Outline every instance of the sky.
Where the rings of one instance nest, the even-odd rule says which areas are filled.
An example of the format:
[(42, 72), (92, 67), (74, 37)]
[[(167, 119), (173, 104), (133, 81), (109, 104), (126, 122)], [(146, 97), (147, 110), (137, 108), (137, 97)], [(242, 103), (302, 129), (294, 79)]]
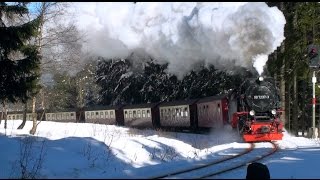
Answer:
[[(284, 15), (277, 7), (268, 7), (266, 3), (262, 2), (144, 2), (129, 2), (72, 2), (66, 10), (69, 15), (48, 24), (53, 25), (60, 21), (64, 23), (73, 22), (81, 33), (84, 40), (82, 51), (87, 54), (109, 58), (125, 58), (134, 52), (140, 55), (132, 61), (138, 64), (151, 58), (155, 59), (160, 63), (169, 62), (168, 71), (181, 78), (200, 62), (206, 65), (212, 64), (222, 70), (231, 70), (238, 66), (255, 69), (261, 74), (268, 57), (281, 43), (284, 39), (284, 26), (286, 22)], [(33, 10), (35, 5), (31, 3), (29, 7)]]
[[(32, 126), (32, 122), (28, 120), (23, 130), (16, 130), (22, 120), (11, 121), (8, 122), (8, 127), (5, 131), (3, 120), (0, 126), (0, 178), (19, 178), (21, 172), (20, 164), (24, 164), (31, 172), (32, 163), (26, 164), (24, 160), (29, 160), (33, 162), (41, 157), (42, 166), (37, 174), (36, 178), (150, 178), (179, 169), (189, 168), (207, 162), (239, 153), (250, 145), (243, 143), (237, 133), (228, 125), (218, 130), (214, 130), (209, 134), (198, 134), (167, 132), (159, 132), (152, 130), (140, 130), (110, 125), (103, 125), (87, 123), (68, 123), (44, 121), (39, 124), (37, 133), (33, 136), (28, 133)], [(313, 178), (320, 178), (318, 167), (320, 160), (320, 139), (310, 139), (303, 137), (295, 137), (285, 132), (283, 140), (276, 142), (281, 149), (274, 154), (260, 161), (268, 166), (272, 178), (298, 179)], [(243, 179), (246, 175), (246, 166), (211, 178), (216, 179)], [(257, 143), (257, 153), (262, 153), (270, 150), (270, 143)], [(229, 166), (237, 162), (229, 161), (222, 166)], [(186, 177), (191, 178), (197, 174), (190, 174)]]

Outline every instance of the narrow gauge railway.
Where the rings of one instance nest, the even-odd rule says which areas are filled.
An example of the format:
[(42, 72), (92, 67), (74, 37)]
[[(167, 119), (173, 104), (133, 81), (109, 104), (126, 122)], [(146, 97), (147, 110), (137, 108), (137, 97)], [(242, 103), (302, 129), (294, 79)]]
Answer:
[(167, 179), (175, 178), (173, 179), (197, 179), (212, 178), (216, 175), (231, 171), (247, 165), (252, 162), (258, 161), (269, 156), (273, 154), (278, 150), (278, 146), (273, 142), (269, 142), (271, 146), (271, 149), (269, 148), (261, 153), (261, 148), (257, 148), (257, 143), (250, 143), (250, 147), (246, 149), (242, 152), (234, 156), (229, 157), (213, 161), (205, 164), (201, 164), (195, 167), (191, 167), (184, 170), (182, 170), (168, 174), (151, 178), (156, 179), (162, 178)]

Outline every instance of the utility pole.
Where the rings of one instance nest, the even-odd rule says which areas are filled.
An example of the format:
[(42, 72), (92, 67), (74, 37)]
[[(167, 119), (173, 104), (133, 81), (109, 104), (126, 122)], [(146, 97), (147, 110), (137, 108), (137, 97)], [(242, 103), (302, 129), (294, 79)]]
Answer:
[(316, 103), (315, 92), (315, 85), (317, 81), (316, 76), (316, 70), (317, 72), (320, 66), (319, 51), (318, 53), (319, 47), (320, 46), (313, 44), (312, 44), (308, 46), (309, 68), (313, 71), (312, 82), (312, 87), (313, 91), (312, 98), (312, 128), (311, 126), (309, 133), (310, 131), (311, 138), (315, 139), (318, 138), (318, 128), (315, 127), (315, 107)]
[(315, 70), (313, 70), (312, 84), (313, 88), (312, 104), (312, 138), (314, 139), (318, 137), (318, 131), (317, 133), (318, 129), (315, 126), (315, 107), (316, 103), (315, 92), (315, 87), (316, 81)]

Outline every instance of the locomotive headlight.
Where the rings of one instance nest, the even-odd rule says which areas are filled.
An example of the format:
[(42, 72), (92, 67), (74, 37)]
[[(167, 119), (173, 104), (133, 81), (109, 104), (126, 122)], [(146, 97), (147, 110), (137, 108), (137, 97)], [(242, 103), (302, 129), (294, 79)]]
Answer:
[(263, 81), (264, 79), (261, 75), (259, 78), (259, 81)]
[(252, 116), (256, 115), (255, 114), (254, 110), (252, 110), (248, 113)]
[(276, 115), (276, 110), (274, 109), (270, 111), (272, 112), (271, 113), (274, 115)]

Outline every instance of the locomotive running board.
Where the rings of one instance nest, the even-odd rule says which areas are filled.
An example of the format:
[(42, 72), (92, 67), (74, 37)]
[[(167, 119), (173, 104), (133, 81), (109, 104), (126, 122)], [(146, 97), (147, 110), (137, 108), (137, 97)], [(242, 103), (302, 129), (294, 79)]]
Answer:
[(282, 140), (283, 134), (279, 133), (272, 133), (270, 134), (244, 134), (243, 137), (244, 141), (247, 142), (260, 142), (267, 141), (278, 140)]

